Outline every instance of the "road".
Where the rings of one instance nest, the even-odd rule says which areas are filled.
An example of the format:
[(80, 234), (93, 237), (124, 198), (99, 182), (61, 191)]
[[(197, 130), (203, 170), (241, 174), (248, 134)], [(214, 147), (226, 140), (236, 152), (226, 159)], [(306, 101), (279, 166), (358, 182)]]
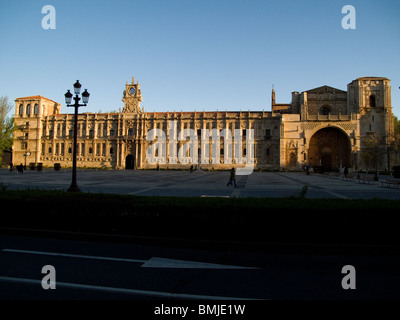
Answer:
[[(399, 290), (400, 286), (400, 258), (393, 256), (351, 256), (299, 254), (253, 253), (208, 250), (194, 250), (111, 242), (79, 241), (69, 239), (0, 235), (0, 299), (22, 299), (26, 300), (61, 299), (154, 300), (206, 300), (263, 299), (267, 300), (318, 299), (391, 299), (400, 298)], [(342, 289), (342, 279), (347, 275), (341, 273), (344, 265), (355, 266), (355, 289)], [(42, 268), (49, 265), (55, 268), (55, 289), (42, 289), (42, 279), (53, 274), (42, 272)]]

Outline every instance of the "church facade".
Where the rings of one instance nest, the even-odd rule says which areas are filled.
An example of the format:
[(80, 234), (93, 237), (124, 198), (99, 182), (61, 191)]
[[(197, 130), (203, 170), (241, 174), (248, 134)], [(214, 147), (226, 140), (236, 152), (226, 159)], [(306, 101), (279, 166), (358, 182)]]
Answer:
[[(376, 141), (375, 151), (380, 155), (376, 160), (374, 166), (381, 170), (388, 169), (388, 143), (394, 132), (389, 79), (382, 77), (360, 77), (347, 84), (347, 91), (324, 86), (302, 92), (292, 92), (292, 102), (287, 104), (276, 103), (274, 89), (272, 93), (271, 111), (235, 111), (147, 112), (139, 106), (143, 100), (139, 83), (134, 81), (126, 84), (122, 99), (124, 106), (122, 111), (114, 113), (80, 113), (78, 118), (77, 166), (91, 168), (135, 169), (186, 169), (193, 165), (206, 170), (217, 170), (246, 167), (252, 170), (300, 170), (308, 164), (317, 170), (328, 171), (346, 167), (356, 170), (371, 168), (364, 154), (372, 138)], [(61, 113), (61, 104), (41, 96), (20, 97), (15, 100), (15, 121), (17, 126), (13, 148), (13, 163), (40, 164), (51, 167), (57, 162), (63, 167), (72, 167), (74, 114)]]

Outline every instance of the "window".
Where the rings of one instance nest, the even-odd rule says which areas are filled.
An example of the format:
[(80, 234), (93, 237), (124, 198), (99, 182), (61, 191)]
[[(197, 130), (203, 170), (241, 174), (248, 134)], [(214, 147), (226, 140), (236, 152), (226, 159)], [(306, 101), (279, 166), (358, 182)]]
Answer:
[(23, 114), (23, 106), (24, 105), (20, 104), (19, 109), (19, 114), (22, 118)]
[(92, 151), (93, 151), (91, 147), (90, 147), (88, 151), (90, 155), (91, 153), (92, 155)]
[(330, 107), (327, 106), (323, 106), (321, 109), (321, 114), (324, 115), (328, 115), (332, 112), (331, 111)]
[(48, 149), (48, 153), (51, 154), (52, 154), (52, 148), (50, 146)]
[(374, 95), (370, 95), (369, 100), (369, 106), (372, 107), (376, 107), (376, 102), (375, 97)]
[(224, 156), (224, 150), (222, 147), (220, 150), (220, 155), (223, 156)]
[(270, 129), (266, 129), (265, 132), (265, 139), (267, 140), (271, 139), (271, 130)]
[(31, 106), (29, 103), (26, 108), (26, 113), (29, 118), (31, 111)]
[(113, 148), (111, 147), (109, 151), (110, 154), (113, 154)]
[(72, 152), (72, 148), (70, 146), (68, 149), (68, 154), (71, 154)]
[(39, 105), (37, 104), (35, 104), (34, 109), (34, 114), (37, 115), (39, 114)]
[(110, 132), (110, 136), (115, 136), (115, 130), (111, 129)]
[(268, 147), (266, 150), (266, 156), (269, 156), (270, 154), (270, 150)]

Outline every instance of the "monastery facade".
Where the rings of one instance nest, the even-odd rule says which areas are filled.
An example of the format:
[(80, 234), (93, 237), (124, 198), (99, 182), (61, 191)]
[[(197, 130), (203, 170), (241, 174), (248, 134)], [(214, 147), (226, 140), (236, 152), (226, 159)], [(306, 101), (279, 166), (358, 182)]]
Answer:
[[(77, 167), (125, 169), (186, 169), (193, 165), (210, 170), (241, 168), (251, 164), (252, 170), (301, 170), (307, 164), (316, 169), (328, 171), (344, 167), (356, 170), (366, 168), (361, 153), (369, 136), (374, 136), (380, 141), (379, 148), (381, 156), (377, 167), (382, 170), (387, 168), (387, 141), (394, 134), (390, 79), (382, 77), (360, 77), (348, 84), (346, 91), (324, 86), (302, 92), (292, 92), (292, 102), (287, 104), (276, 103), (274, 89), (272, 93), (271, 111), (237, 111), (147, 112), (139, 105), (143, 101), (139, 83), (134, 81), (127, 83), (123, 95), (124, 109), (119, 113), (81, 113), (78, 117)], [(63, 167), (72, 167), (74, 114), (62, 113), (59, 103), (38, 95), (15, 99), (15, 119), (17, 127), (13, 148), (13, 164), (32, 163), (51, 167), (57, 162)]]

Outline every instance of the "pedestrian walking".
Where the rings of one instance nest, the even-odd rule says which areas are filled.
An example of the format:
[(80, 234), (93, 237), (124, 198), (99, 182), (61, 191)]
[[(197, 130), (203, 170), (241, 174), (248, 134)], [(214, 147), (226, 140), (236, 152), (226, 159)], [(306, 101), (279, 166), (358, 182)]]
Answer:
[(23, 173), (24, 167), (22, 163), (21, 164), (17, 166), (17, 172), (19, 173)]
[(235, 170), (233, 167), (230, 171), (230, 178), (228, 184), (227, 182), (227, 186), (232, 185), (233, 182), (234, 186), (235, 187), (237, 186), (236, 181), (235, 174)]

